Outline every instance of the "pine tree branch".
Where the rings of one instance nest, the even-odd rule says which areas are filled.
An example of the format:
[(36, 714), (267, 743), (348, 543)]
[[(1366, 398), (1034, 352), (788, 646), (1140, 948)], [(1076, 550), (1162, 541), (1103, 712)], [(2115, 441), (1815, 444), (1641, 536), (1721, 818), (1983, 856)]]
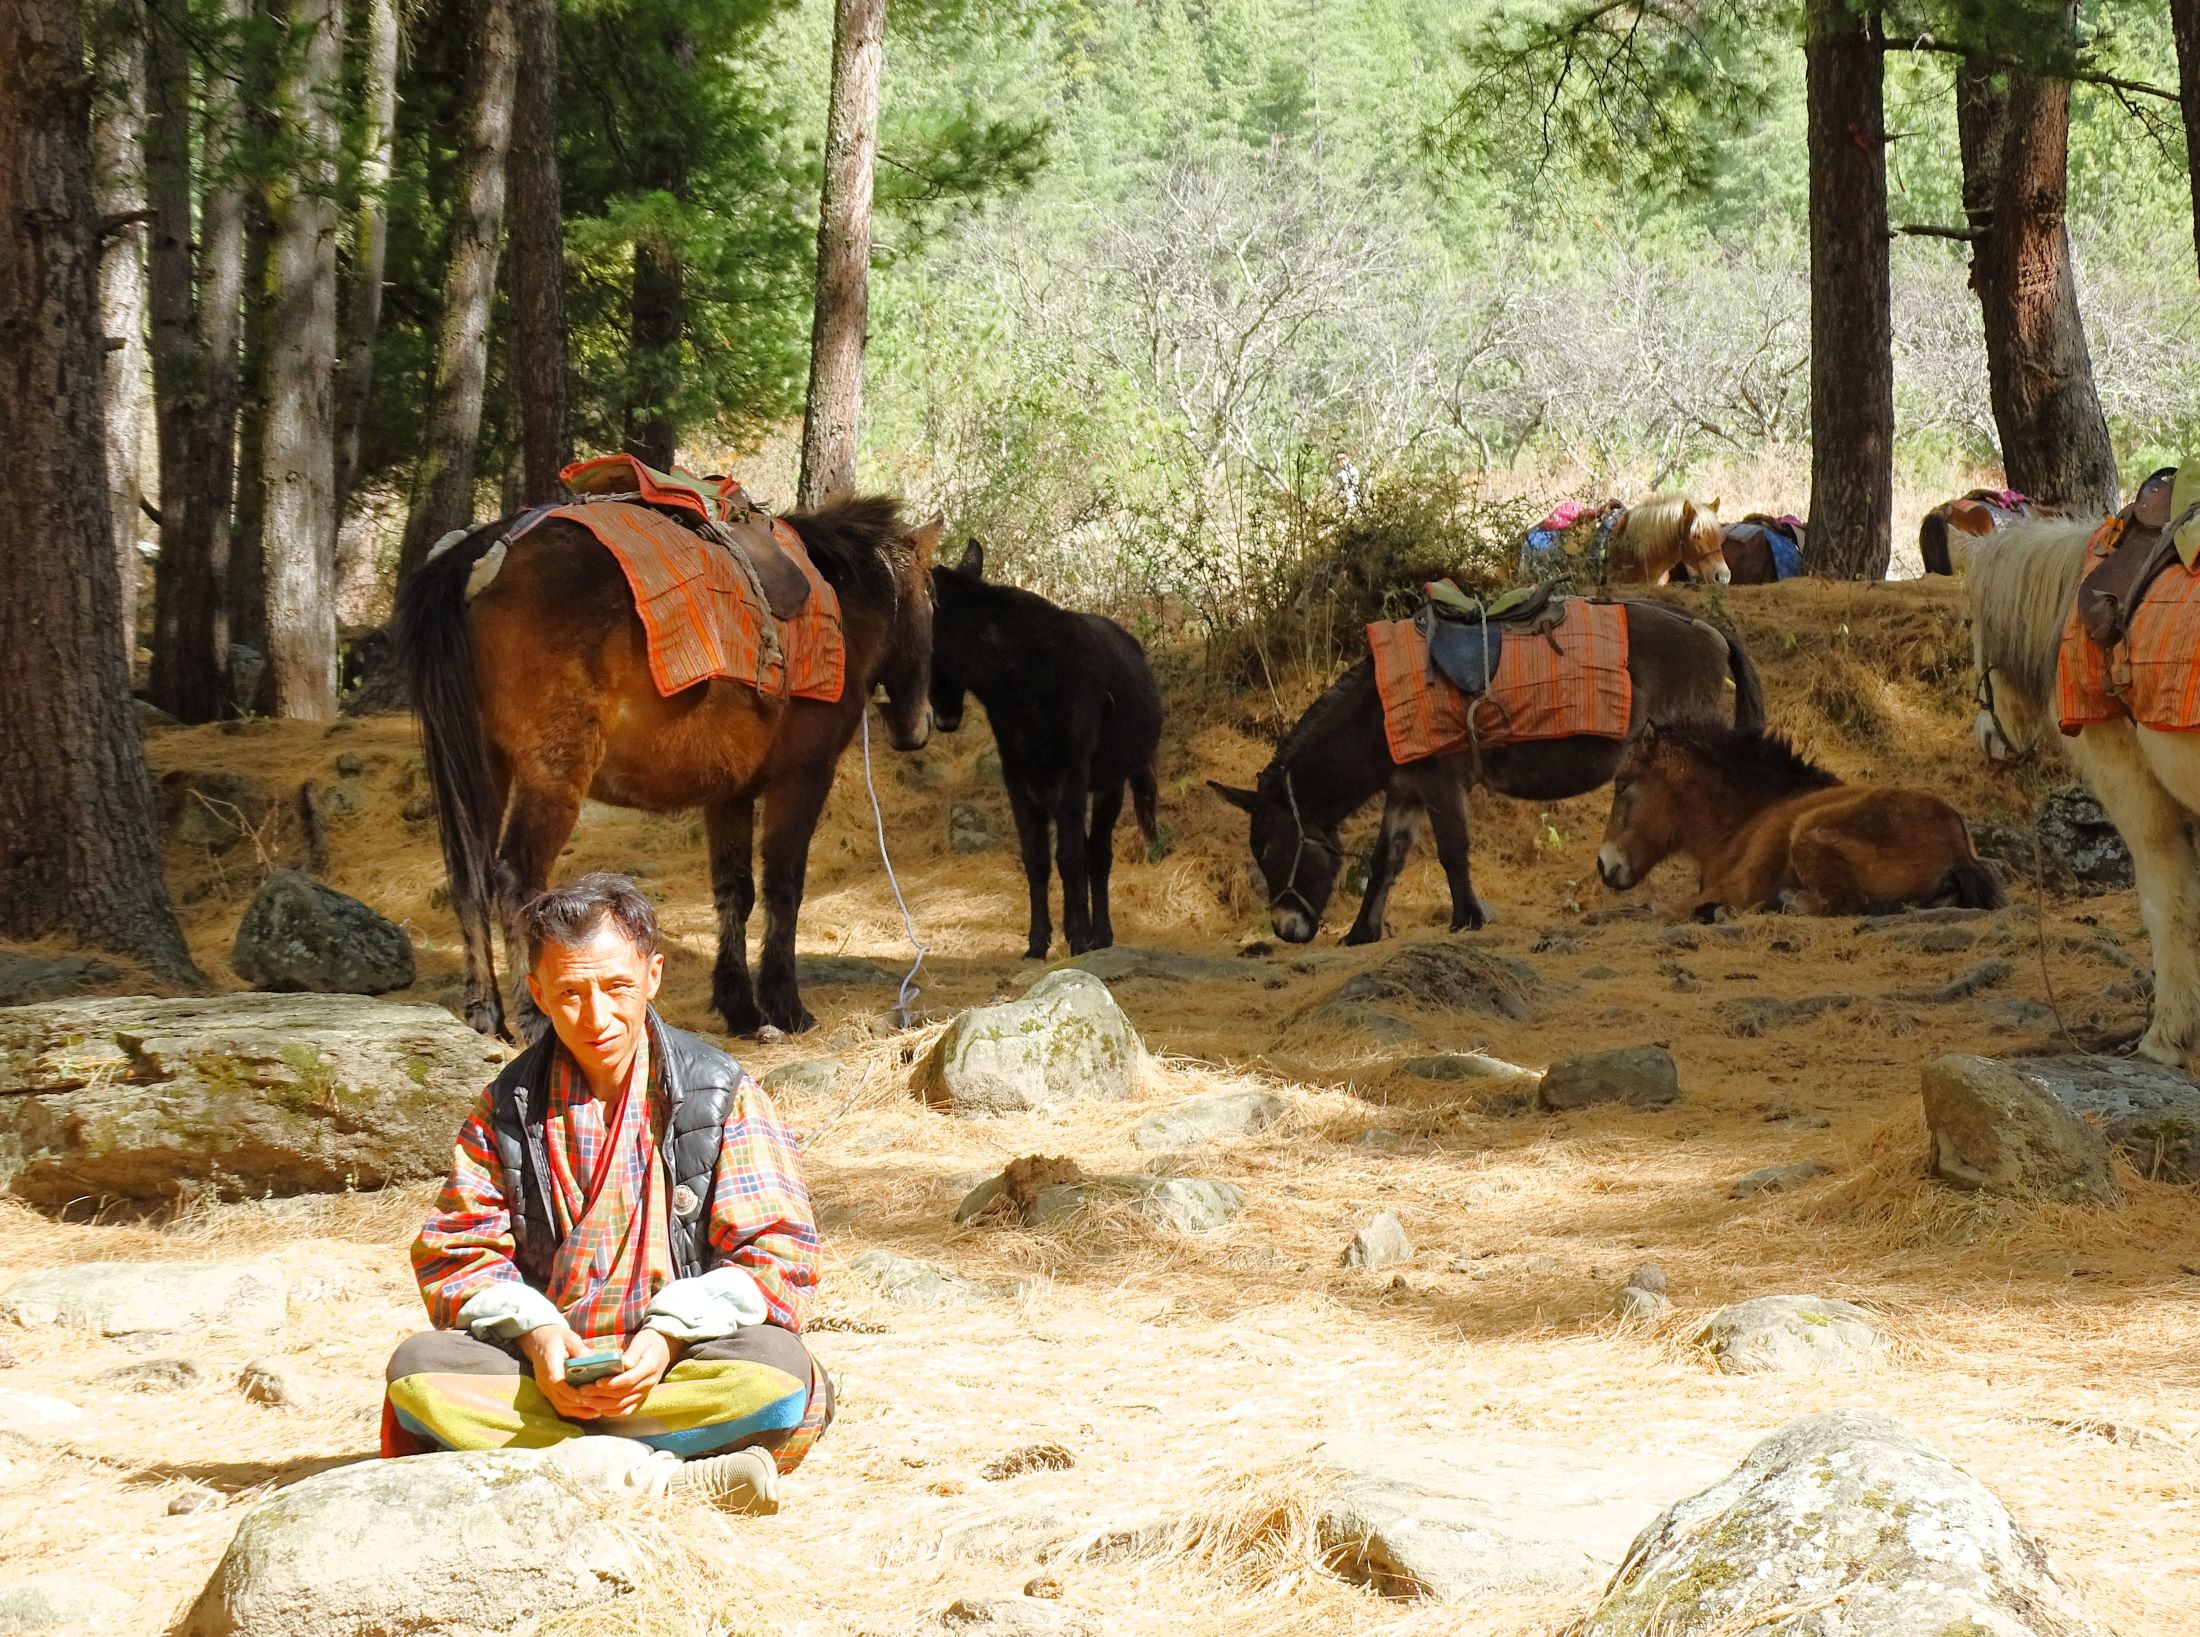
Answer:
[[(2181, 101), (2177, 90), (2084, 68), (2070, 67), (2052, 71), (2053, 76), (2130, 95), (2150, 97), (2175, 104)], [(1882, 42), (1882, 50), (1888, 52), (1927, 52), (1981, 60), (1997, 67), (2019, 67), (2024, 66), (2010, 58), (1956, 42), (1920, 37), (1907, 40), (1890, 39)]]

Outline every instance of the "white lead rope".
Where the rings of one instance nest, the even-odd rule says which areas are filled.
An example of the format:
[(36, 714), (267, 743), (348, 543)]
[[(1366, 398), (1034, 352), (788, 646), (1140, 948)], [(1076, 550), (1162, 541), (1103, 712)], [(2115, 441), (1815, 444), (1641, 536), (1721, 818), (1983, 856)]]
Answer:
[(907, 938), (916, 958), (901, 979), (896, 1008), (897, 1025), (905, 1029), (911, 1024), (910, 1000), (922, 990), (916, 986), (915, 980), (928, 949), (921, 941), (896, 877), (888, 851), (882, 815), (873, 777), (870, 738), (868, 726), (869, 706), (866, 701), (861, 717), (866, 786), (872, 808), (880, 857), (902, 918)]

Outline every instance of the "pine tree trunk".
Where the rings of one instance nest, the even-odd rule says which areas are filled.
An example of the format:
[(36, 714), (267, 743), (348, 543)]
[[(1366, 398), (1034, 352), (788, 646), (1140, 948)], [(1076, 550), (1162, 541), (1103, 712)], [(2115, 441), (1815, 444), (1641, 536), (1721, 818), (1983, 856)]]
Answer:
[(2114, 510), (2118, 484), (2115, 457), (2097, 393), (2078, 304), (2065, 223), (2070, 84), (1973, 61), (1958, 75), (1958, 118), (1965, 210), (1974, 239), (1971, 282), (1981, 305), (1990, 390), (2007, 483), (2042, 505), (2083, 517)]
[[(133, 665), (137, 646), (140, 510), (143, 487), (142, 422), (147, 368), (145, 230), (141, 220), (115, 227), (102, 243), (99, 292), (105, 456), (113, 543), (121, 595), (120, 637), (126, 666)], [(93, 9), (98, 88), (92, 137), (96, 206), (105, 220), (135, 215), (147, 209), (142, 141), (146, 108), (146, 44), (143, 12), (135, 0), (109, 0)]]
[(562, 205), (557, 149), (558, 34), (556, 0), (513, 0), (518, 56), (513, 135), (509, 165), (511, 222), (508, 248), (512, 338), (509, 366), (519, 413), (512, 433), (518, 446), (518, 505), (546, 503), (564, 496), (559, 473), (571, 458), (567, 373), (568, 343), (564, 303)]
[(863, 356), (867, 333), (870, 232), (882, 68), (885, 0), (836, 0), (832, 78), (820, 213), (812, 345), (797, 505), (805, 510), (854, 492), (859, 430)]
[(396, 0), (365, 0), (366, 35), (362, 64), (366, 145), (360, 168), (360, 197), (355, 224), (350, 289), (345, 316), (338, 402), (339, 425), (337, 455), (336, 511), (340, 524), (357, 478), (363, 427), (371, 399), (376, 345), (383, 300), (389, 229), (387, 192), (393, 163), (399, 36)]
[(683, 263), (676, 248), (645, 241), (636, 244), (631, 307), (631, 387), (636, 399), (629, 405), (624, 438), (625, 449), (652, 467), (669, 471), (677, 458), (679, 425), (669, 403), (675, 386), (685, 316)]
[(142, 959), (171, 981), (197, 982), (162, 880), (150, 785), (119, 645), (120, 595), (104, 467), (98, 314), (99, 248), (91, 163), (90, 98), (77, 0), (12, 0), (0, 9), (0, 359), (0, 448), (0, 515), (8, 520), (8, 550), (0, 555), (0, 742), (0, 934), (20, 938), (55, 936)]
[[(264, 658), (267, 643), (264, 474), (268, 399), (268, 367), (273, 307), (269, 285), (274, 226), (265, 195), (256, 191), (247, 195), (244, 263), (240, 395), (236, 435), (237, 467), (242, 476), (236, 490), (229, 600), (232, 645), (246, 645)], [(253, 700), (253, 708), (264, 712), (269, 709), (264, 691)]]
[(1812, 479), (1808, 557), (1812, 572), (1835, 578), (1883, 579), (1891, 556), (1893, 411), (1891, 298), (1881, 50), (1877, 14), (1852, 12), (1845, 0), (1808, 0), (1806, 46), (1811, 296)]
[(333, 594), (336, 276), (336, 163), (341, 137), (334, 110), (342, 79), (343, 0), (296, 0), (291, 12), (293, 40), (275, 100), (284, 135), (296, 146), (291, 172), (273, 202), (272, 299), (264, 473), (265, 584), (272, 714), (288, 718), (325, 719), (336, 714), (336, 629)]
[(2200, 0), (2169, 0), (2169, 10), (2179, 68), (2182, 115), (2186, 140), (2192, 202), (2192, 225), (2195, 242), (2196, 265), (2200, 265)]
[(486, 386), (488, 334), (504, 226), (507, 157), (511, 138), (516, 54), (511, 0), (483, 0), (479, 10), (481, 27), (469, 75), (468, 128), (461, 157), (444, 288), (435, 377), (424, 450), (400, 552), (400, 574), (411, 571), (442, 536), (472, 520), (474, 467)]

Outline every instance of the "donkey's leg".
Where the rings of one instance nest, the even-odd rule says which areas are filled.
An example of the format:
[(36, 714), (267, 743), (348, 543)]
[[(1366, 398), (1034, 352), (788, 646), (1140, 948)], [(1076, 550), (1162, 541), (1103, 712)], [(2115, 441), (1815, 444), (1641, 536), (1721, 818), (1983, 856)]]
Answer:
[(1470, 829), (1467, 786), (1464, 780), (1445, 778), (1430, 793), (1427, 809), (1432, 837), (1449, 886), (1452, 901), (1450, 930), (1481, 930), (1488, 918), (1472, 888), (1470, 872)]
[(2065, 747), (2124, 840), (2132, 856), (2142, 916), (2149, 935), (2154, 971), (2152, 1021), (2135, 1048), (2142, 1056), (2177, 1067), (2200, 1047), (2200, 951), (2193, 948), (2193, 876), (2196, 866), (2190, 815), (2154, 775), (2127, 724), (2092, 725)]
[(718, 921), (719, 941), (712, 981), (712, 1004), (731, 1034), (754, 1035), (763, 1020), (754, 995), (746, 954), (746, 929), (756, 896), (753, 855), (755, 803), (752, 798), (724, 798), (708, 803), (704, 812), (714, 904)]
[(515, 1028), (520, 1039), (528, 1044), (540, 1040), (548, 1021), (536, 1006), (526, 982), (525, 936), (520, 924), (520, 910), (547, 886), (555, 862), (574, 829), (586, 780), (562, 788), (519, 783), (514, 792), (498, 854), (504, 877), (506, 955), (513, 968)]
[(1091, 827), (1086, 845), (1086, 863), (1091, 901), (1091, 927), (1090, 948), (1111, 948), (1114, 941), (1109, 893), (1113, 856), (1113, 835), (1124, 803), (1125, 787), (1119, 783), (1099, 789), (1092, 797)]
[(833, 763), (794, 770), (773, 784), (765, 795), (761, 852), (765, 921), (757, 987), (763, 1021), (786, 1032), (799, 1033), (813, 1026), (815, 1019), (801, 1004), (797, 968), (796, 933), (805, 882), (808, 849), (833, 778)]
[(2156, 1026), (2164, 1028), (2164, 1047), (2181, 1042), (2189, 1065), (2200, 1068), (2200, 735), (2137, 729), (2133, 744), (2160, 786), (2187, 813), (2183, 848), (2170, 847), (2165, 872), (2179, 885), (2165, 919), (2170, 930), (2169, 943), (2179, 956), (2166, 975), (2158, 966), (2155, 1005)]
[(1008, 784), (1009, 798), (1018, 833), (1020, 852), (1027, 879), (1030, 914), (1025, 959), (1045, 960), (1051, 942), (1052, 930), (1048, 902), (1051, 880), (1049, 818), (1036, 793), (1012, 779)]
[(1382, 937), (1388, 895), (1419, 832), (1424, 812), (1418, 799), (1393, 790), (1387, 791), (1379, 835), (1371, 861), (1367, 883), (1359, 913), (1342, 941), (1348, 946), (1376, 942)]
[(1087, 863), (1088, 792), (1087, 770), (1079, 766), (1065, 777), (1054, 810), (1056, 861), (1063, 887), (1063, 929), (1070, 954), (1083, 954), (1092, 947), (1092, 908)]

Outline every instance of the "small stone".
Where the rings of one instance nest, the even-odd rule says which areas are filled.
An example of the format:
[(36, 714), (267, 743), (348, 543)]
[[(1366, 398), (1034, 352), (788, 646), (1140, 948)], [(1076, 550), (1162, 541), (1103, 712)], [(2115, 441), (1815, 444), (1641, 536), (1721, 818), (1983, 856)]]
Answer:
[(1826, 1174), (1828, 1168), (1816, 1160), (1763, 1167), (1746, 1174), (1735, 1181), (1729, 1189), (1729, 1197), (1738, 1200), (1764, 1193), (1783, 1191)]
[(1354, 1146), (1382, 1152), (1393, 1151), (1402, 1146), (1404, 1139), (1399, 1133), (1383, 1128), (1370, 1128), (1353, 1139)]
[(969, 1290), (961, 1280), (932, 1264), (881, 1250), (872, 1250), (855, 1257), (848, 1266), (848, 1273), (870, 1285), (879, 1295), (898, 1306), (921, 1309), (960, 1304), (969, 1298)]
[(938, 1625), (952, 1631), (982, 1633), (989, 1637), (1052, 1637), (1067, 1630), (1065, 1612), (1049, 1602), (1022, 1597), (960, 1598), (938, 1616)]
[(99, 1378), (101, 1383), (136, 1392), (172, 1392), (201, 1389), (209, 1383), (210, 1371), (192, 1359), (163, 1357), (126, 1365), (106, 1372)]
[(1257, 1134), (1283, 1115), (1288, 1106), (1283, 1099), (1263, 1091), (1253, 1090), (1192, 1098), (1147, 1118), (1132, 1130), (1132, 1141), (1146, 1151), (1171, 1152), (1229, 1136)]
[(1857, 1371), (1878, 1363), (1886, 1351), (1886, 1341), (1863, 1310), (1846, 1301), (1805, 1295), (1777, 1295), (1750, 1299), (1719, 1310), (1708, 1319), (1695, 1340), (1709, 1348), (1720, 1371), (1730, 1374), (1813, 1374)]
[(0, 1344), (0, 1369), (8, 1369), (16, 1367), (19, 1362), (18, 1357), (15, 1352), (4, 1344)]
[(1956, 1054), (1932, 1060), (1923, 1070), (1921, 1095), (1932, 1138), (1931, 1171), (1959, 1187), (1996, 1193), (2109, 1203), (2120, 1201), (2103, 1134), (2048, 1091), (2007, 1066), (1987, 1059)]
[(1646, 1320), (1653, 1319), (1671, 1311), (1673, 1304), (1667, 1296), (1659, 1292), (1628, 1286), (1620, 1291), (1616, 1304), (1617, 1312), (1622, 1318), (1632, 1320)]
[(169, 1516), (187, 1516), (217, 1509), (223, 1504), (224, 1497), (218, 1492), (193, 1483), (169, 1500), (166, 1511)]
[(1633, 1270), (1624, 1281), (1625, 1287), (1657, 1294), (1665, 1294), (1668, 1290), (1667, 1275), (1660, 1264), (1654, 1261), (1642, 1264)]
[(85, 1582), (73, 1574), (34, 1577), (0, 1585), (0, 1634), (17, 1637), (51, 1633), (58, 1637), (116, 1630), (129, 1611), (130, 1599), (113, 1588)]
[(948, 838), (951, 849), (961, 855), (989, 850), (997, 844), (991, 821), (983, 809), (971, 802), (957, 802), (951, 809), (948, 821)]
[(763, 1076), (760, 1083), (763, 1090), (774, 1099), (794, 1097), (825, 1097), (839, 1090), (849, 1071), (844, 1063), (835, 1058), (801, 1059), (780, 1065)]
[(1004, 1481), (1035, 1471), (1054, 1471), (1067, 1470), (1077, 1465), (1071, 1452), (1059, 1443), (1043, 1443), (1018, 1447), (995, 1458), (981, 1469), (981, 1476), (990, 1481)]
[(356, 751), (345, 751), (337, 755), (333, 760), (334, 771), (341, 778), (355, 778), (361, 775), (365, 769), (362, 757)]
[(301, 1395), (291, 1375), (282, 1369), (264, 1361), (253, 1361), (241, 1369), (234, 1382), (235, 1389), (250, 1401), (271, 1408), (291, 1408), (299, 1405)]
[(1480, 1052), (1453, 1052), (1405, 1059), (1398, 1064), (1399, 1072), (1417, 1078), (1439, 1082), (1467, 1080), (1509, 1081), (1532, 1077), (1532, 1070)]
[(1547, 1069), (1539, 1089), (1539, 1100), (1546, 1109), (1559, 1111), (1615, 1102), (1641, 1107), (1671, 1104), (1680, 1098), (1676, 1067), (1670, 1053), (1660, 1046), (1648, 1045), (1560, 1059)]
[(33, 1432), (78, 1421), (84, 1417), (85, 1411), (74, 1403), (49, 1395), (17, 1390), (0, 1390), (0, 1428), (16, 1432)]
[(1377, 1215), (1359, 1230), (1339, 1258), (1344, 1267), (1371, 1270), (1409, 1261), (1414, 1254), (1414, 1247), (1402, 1225), (1394, 1215), (1386, 1212)]
[(1059, 1599), (1063, 1593), (1063, 1583), (1053, 1575), (1042, 1574), (1034, 1577), (1023, 1586), (1023, 1594), (1027, 1597), (1046, 1600)]

